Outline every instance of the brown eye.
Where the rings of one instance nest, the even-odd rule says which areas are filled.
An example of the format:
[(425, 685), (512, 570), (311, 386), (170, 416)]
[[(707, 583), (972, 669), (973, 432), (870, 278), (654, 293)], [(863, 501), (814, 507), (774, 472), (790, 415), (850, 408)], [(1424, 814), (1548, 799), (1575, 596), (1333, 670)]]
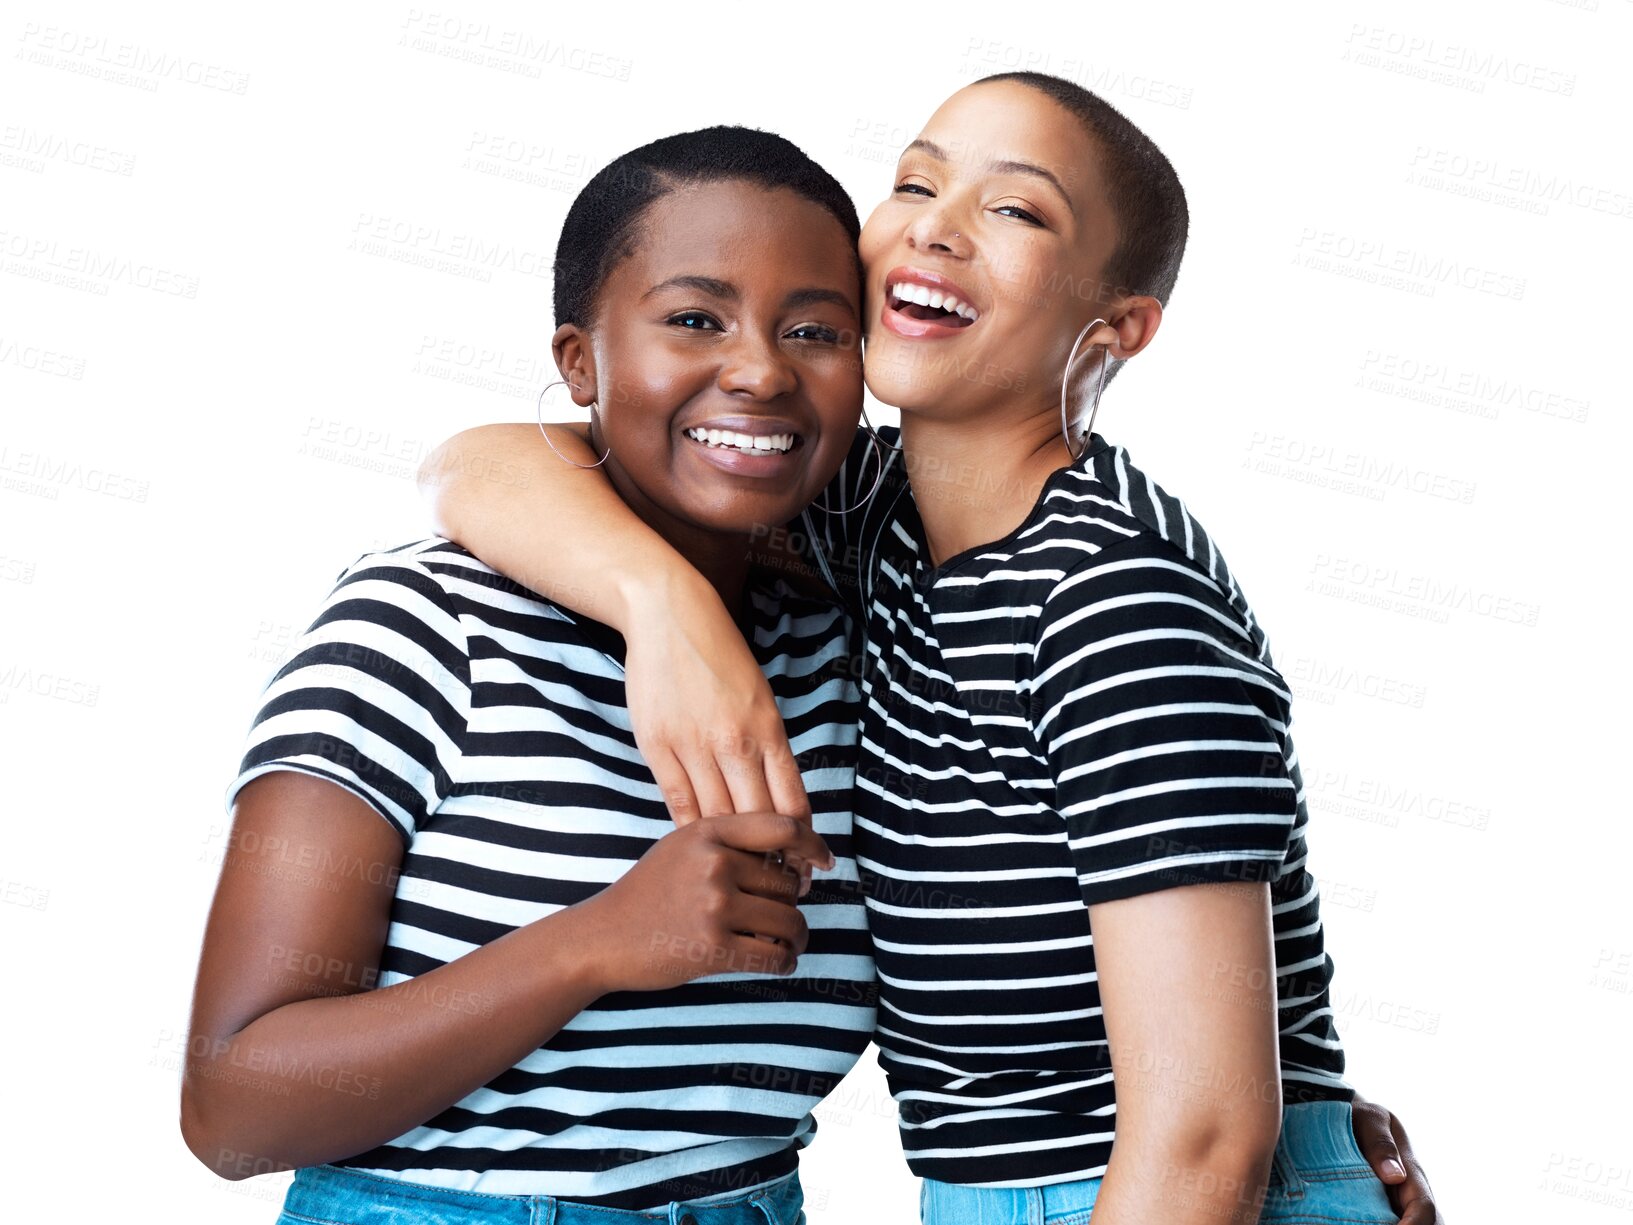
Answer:
[(836, 344), (839, 338), (838, 334), (833, 328), (818, 324), (806, 324), (799, 326), (788, 333), (791, 338), (829, 344)]
[(667, 322), (671, 325), (694, 331), (723, 330), (717, 320), (702, 311), (688, 311), (670, 317)]
[(930, 196), (932, 193), (926, 188), (919, 184), (909, 183), (903, 183), (898, 185), (893, 189), (897, 193), (915, 193)]
[(1037, 217), (1024, 209), (1012, 206), (1001, 206), (993, 210), (1001, 215), (1012, 215), (1035, 226), (1042, 226), (1042, 221)]

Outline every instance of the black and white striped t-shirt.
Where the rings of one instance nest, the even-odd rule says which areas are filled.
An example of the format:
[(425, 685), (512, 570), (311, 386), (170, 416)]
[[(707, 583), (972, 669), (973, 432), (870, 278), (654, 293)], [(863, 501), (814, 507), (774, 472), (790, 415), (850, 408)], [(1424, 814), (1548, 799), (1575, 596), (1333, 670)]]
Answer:
[[(319, 615), (270, 683), (227, 803), (247, 781), (273, 770), (298, 770), (329, 779), (366, 800), (397, 830), (406, 847), (378, 982), (381, 987), (412, 979), (518, 928), (589, 897), (624, 874), (673, 824), (630, 732), (619, 635), (502, 577), (453, 543), (435, 538), (364, 556), (343, 573)], [(800, 903), (811, 937), (794, 975), (720, 974), (662, 991), (604, 995), (536, 1051), (456, 1104), (388, 1143), (336, 1163), (383, 1177), (493, 1194), (539, 1194), (608, 1207), (643, 1208), (750, 1188), (788, 1173), (816, 1129), (810, 1111), (860, 1058), (874, 1027), (876, 986), (852, 843), (851, 816), (858, 716), (843, 612), (756, 571), (749, 583), (753, 646), (787, 725), (819, 831), (838, 861)]]
[[(1103, 1175), (1115, 1129), (1115, 1097), (1086, 905), (1189, 883), (1234, 880), (1271, 882), (1284, 1098), (1349, 1098), (1333, 1017), (1315, 881), (1305, 868), (1306, 809), (1297, 758), (1288, 733), (1289, 693), (1253, 615), (1214, 544), (1186, 509), (1097, 436), (1080, 460), (1052, 475), (1027, 521), (1005, 538), (933, 565), (899, 454), (871, 503), (844, 516), (808, 511), (803, 523), (828, 578), (852, 603), (865, 632), (856, 839), (880, 983), (878, 1042), (911, 1168), (921, 1176), (968, 1185), (1040, 1185)], [(826, 498), (831, 506), (854, 507), (878, 478), (878, 458), (860, 438)]]

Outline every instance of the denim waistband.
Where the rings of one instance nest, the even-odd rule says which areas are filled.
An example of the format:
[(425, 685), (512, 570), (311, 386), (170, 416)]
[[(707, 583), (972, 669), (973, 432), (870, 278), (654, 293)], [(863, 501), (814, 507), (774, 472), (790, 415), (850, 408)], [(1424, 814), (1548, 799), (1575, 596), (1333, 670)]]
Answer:
[(803, 1197), (797, 1171), (737, 1195), (674, 1203), (647, 1210), (616, 1209), (566, 1201), (543, 1195), (504, 1195), (452, 1189), (370, 1174), (330, 1165), (299, 1168), (285, 1198), (284, 1210), (292, 1221), (342, 1219), (355, 1225), (404, 1225), (423, 1220), (443, 1225), (794, 1225), (799, 1220)]
[(1301, 1171), (1338, 1170), (1366, 1164), (1354, 1137), (1351, 1104), (1348, 1100), (1326, 1100), (1287, 1105), (1283, 1111), (1283, 1123), (1279, 1145), (1289, 1160)]

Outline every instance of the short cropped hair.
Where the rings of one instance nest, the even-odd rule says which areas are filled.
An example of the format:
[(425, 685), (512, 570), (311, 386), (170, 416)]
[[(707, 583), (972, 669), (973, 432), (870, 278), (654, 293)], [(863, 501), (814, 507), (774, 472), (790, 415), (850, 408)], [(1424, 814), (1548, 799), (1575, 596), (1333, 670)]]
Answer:
[(1118, 227), (1118, 242), (1102, 274), (1108, 284), (1130, 294), (1153, 296), (1166, 306), (1175, 284), (1187, 240), (1189, 215), (1184, 189), (1173, 166), (1151, 138), (1105, 100), (1070, 80), (1042, 73), (1021, 71), (984, 77), (978, 82), (1015, 81), (1047, 95), (1078, 119), (1100, 154), (1104, 183)]
[(595, 314), (597, 293), (616, 265), (634, 251), (643, 217), (654, 202), (679, 187), (719, 181), (741, 181), (772, 189), (786, 189), (825, 208), (839, 222), (854, 249), (861, 230), (854, 204), (837, 180), (790, 141), (773, 133), (739, 126), (716, 126), (662, 138), (621, 155), (594, 175), (574, 199), (560, 233), (553, 263), (555, 324), (589, 325)]

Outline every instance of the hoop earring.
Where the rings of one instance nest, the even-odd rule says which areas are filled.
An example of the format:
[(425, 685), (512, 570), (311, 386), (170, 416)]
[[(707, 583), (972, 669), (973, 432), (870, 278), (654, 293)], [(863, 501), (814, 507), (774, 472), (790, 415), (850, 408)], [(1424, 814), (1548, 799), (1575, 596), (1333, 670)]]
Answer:
[(824, 488), (822, 502), (813, 500), (812, 507), (826, 514), (849, 514), (869, 504), (877, 493), (882, 481), (886, 468), (884, 450), (897, 450), (901, 448), (891, 448), (880, 439), (876, 431), (868, 423), (867, 430), (870, 445), (878, 460), (878, 473), (867, 495), (850, 508), (834, 509), (826, 505)]
[[(564, 462), (578, 469), (594, 469), (604, 463), (611, 453), (609, 448), (595, 464), (582, 464), (568, 458), (557, 449), (544, 427), (542, 419), (542, 404), (545, 394), (554, 387), (560, 385), (568, 385), (565, 380), (557, 380), (543, 387), (536, 401), (536, 421), (540, 431), (553, 452)], [(591, 407), (592, 416), (598, 406), (593, 401)]]
[[(861, 419), (872, 438), (874, 445), (879, 448), (881, 452), (887, 451), (898, 454), (904, 451), (904, 446), (891, 446), (882, 440), (867, 414), (864, 400), (861, 411)], [(864, 364), (865, 360), (866, 346), (865, 338), (859, 337), (858, 343), (861, 350)]]
[[(1068, 452), (1074, 462), (1083, 454), (1083, 450), (1073, 451), (1067, 416), (1067, 391), (1071, 369), (1079, 346), (1086, 335), (1098, 325), (1106, 325), (1108, 321), (1102, 318), (1095, 318), (1080, 331), (1070, 351), (1063, 375), (1060, 400), (1062, 433)], [(1088, 421), (1081, 435), (1085, 442), (1085, 451), (1104, 387), (1106, 371), (1110, 359), (1109, 346), (1101, 346), (1104, 350), (1100, 367), (1099, 378)]]

